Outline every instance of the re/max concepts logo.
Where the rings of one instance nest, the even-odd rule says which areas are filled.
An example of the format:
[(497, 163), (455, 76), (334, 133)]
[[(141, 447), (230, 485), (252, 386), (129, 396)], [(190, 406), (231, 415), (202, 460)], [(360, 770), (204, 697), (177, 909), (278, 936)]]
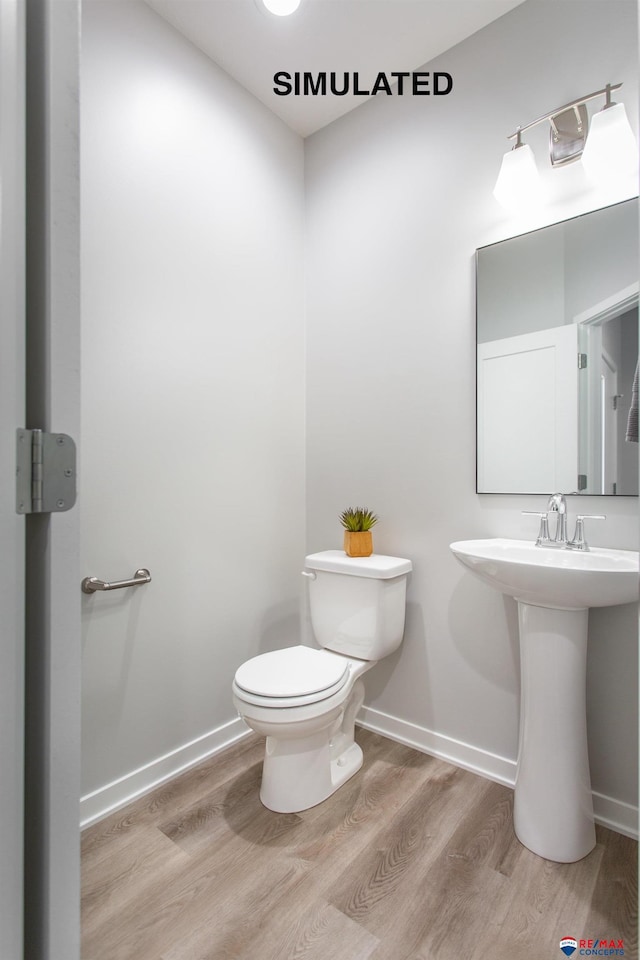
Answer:
[(625, 956), (623, 939), (604, 938), (584, 939), (578, 939), (571, 937), (563, 937), (560, 941), (559, 946), (561, 951), (568, 957), (572, 956), (576, 951), (582, 956), (599, 956), (603, 957), (620, 956)]

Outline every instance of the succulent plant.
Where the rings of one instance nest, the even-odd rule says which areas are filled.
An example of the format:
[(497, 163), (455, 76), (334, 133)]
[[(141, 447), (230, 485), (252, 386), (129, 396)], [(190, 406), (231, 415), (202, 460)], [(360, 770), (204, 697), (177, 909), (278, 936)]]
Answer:
[(353, 508), (349, 507), (342, 512), (340, 516), (340, 521), (342, 525), (347, 531), (356, 532), (368, 531), (378, 522), (378, 518), (371, 510), (360, 507)]

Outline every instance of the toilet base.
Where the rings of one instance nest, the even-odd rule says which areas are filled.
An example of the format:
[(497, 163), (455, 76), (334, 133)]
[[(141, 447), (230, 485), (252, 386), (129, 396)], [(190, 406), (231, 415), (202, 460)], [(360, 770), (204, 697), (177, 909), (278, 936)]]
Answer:
[(263, 805), (274, 812), (287, 813), (303, 811), (319, 804), (330, 796), (362, 767), (363, 761), (362, 748), (353, 741), (336, 758), (331, 759), (332, 745), (324, 731), (303, 740), (283, 741), (267, 738), (260, 796)]
[(324, 715), (321, 728), (302, 736), (293, 734), (290, 727), (288, 737), (267, 735), (260, 799), (268, 809), (281, 813), (299, 812), (319, 804), (330, 796), (361, 768), (363, 761), (362, 749), (354, 740), (356, 716), (364, 701), (364, 683), (357, 679), (344, 706), (333, 710)]

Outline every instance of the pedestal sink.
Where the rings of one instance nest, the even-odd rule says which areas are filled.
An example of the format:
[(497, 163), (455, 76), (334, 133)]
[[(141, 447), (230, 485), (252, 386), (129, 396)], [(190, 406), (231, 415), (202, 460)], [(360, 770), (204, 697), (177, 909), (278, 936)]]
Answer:
[(466, 568), (490, 586), (515, 598), (518, 603), (521, 661), (521, 694), (519, 742), (514, 804), (514, 829), (520, 841), (537, 855), (559, 862), (572, 862), (585, 857), (596, 844), (586, 736), (586, 667), (588, 607), (637, 602), (639, 554), (632, 551), (598, 548), (586, 552), (538, 546), (524, 541), (499, 539), (452, 542), (449, 549)]

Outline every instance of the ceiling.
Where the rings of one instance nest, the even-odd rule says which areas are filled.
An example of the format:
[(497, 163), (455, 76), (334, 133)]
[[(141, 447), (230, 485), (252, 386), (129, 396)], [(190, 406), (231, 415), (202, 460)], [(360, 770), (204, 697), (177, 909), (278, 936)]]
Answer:
[(359, 73), (361, 89), (369, 89), (379, 72), (412, 71), (436, 57), (519, 4), (524, 0), (303, 0), (297, 12), (288, 17), (276, 17), (262, 10), (259, 0), (145, 0), (156, 11), (299, 134), (306, 137), (362, 103), (368, 98), (350, 93), (345, 96), (277, 96), (273, 91), (275, 72), (338, 72)]

